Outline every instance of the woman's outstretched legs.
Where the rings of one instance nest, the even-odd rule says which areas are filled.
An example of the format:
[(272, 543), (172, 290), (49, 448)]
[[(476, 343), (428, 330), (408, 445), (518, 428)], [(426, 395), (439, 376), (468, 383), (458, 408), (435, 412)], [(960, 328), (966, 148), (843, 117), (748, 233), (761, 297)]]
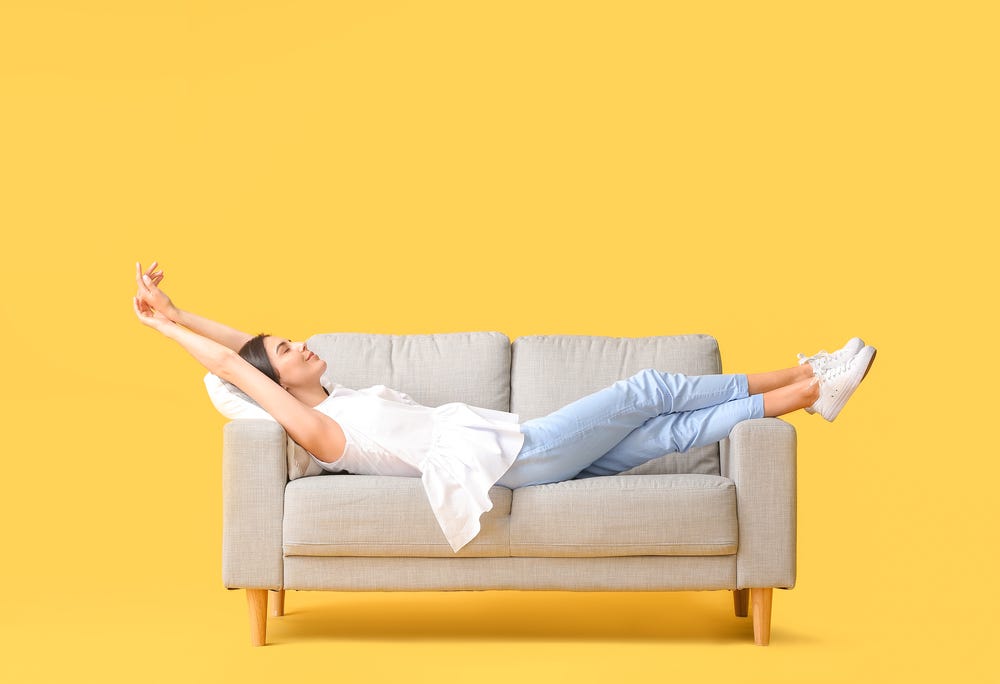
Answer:
[(812, 405), (818, 397), (819, 388), (811, 368), (805, 364), (799, 367), (751, 375), (729, 374), (689, 376), (646, 369), (625, 380), (573, 402), (551, 414), (521, 424), (526, 439), (515, 462), (496, 483), (511, 488), (571, 479), (582, 473), (586, 476), (621, 472), (668, 453), (715, 442), (727, 436), (738, 422), (752, 418), (777, 416)]
[(695, 447), (714, 443), (728, 436), (737, 423), (750, 419), (764, 417), (763, 395), (758, 394), (699, 410), (655, 416), (632, 432), (607, 452), (576, 475), (577, 479), (596, 476), (613, 475), (633, 468), (668, 453), (683, 452)]
[(651, 418), (663, 414), (693, 411), (748, 397), (748, 377), (741, 374), (719, 374), (691, 376), (646, 369), (626, 379), (579, 399), (548, 415), (521, 423), (525, 439), (517, 458), (511, 467), (497, 483), (511, 488), (570, 479), (607, 452), (630, 433)]
[(602, 456), (580, 472), (575, 479), (618, 474), (669, 453), (686, 451), (693, 448), (714, 443), (728, 436), (737, 423), (748, 419), (777, 416), (812, 405), (819, 396), (819, 386), (808, 377), (788, 385), (761, 394), (753, 394), (749, 397), (702, 409), (653, 417), (634, 430)]

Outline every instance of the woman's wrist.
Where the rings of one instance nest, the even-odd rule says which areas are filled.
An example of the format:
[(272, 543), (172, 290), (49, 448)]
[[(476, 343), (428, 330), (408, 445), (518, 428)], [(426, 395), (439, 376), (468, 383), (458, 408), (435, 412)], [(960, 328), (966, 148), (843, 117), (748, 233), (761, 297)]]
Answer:
[(165, 336), (180, 343), (182, 342), (182, 336), (184, 332), (188, 332), (181, 326), (168, 318), (165, 322), (161, 320), (158, 330)]

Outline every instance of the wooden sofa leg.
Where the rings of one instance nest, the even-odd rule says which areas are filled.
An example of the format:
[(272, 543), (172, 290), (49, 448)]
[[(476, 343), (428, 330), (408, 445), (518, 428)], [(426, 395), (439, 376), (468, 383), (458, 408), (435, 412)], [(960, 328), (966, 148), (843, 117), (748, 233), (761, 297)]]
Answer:
[(271, 597), (273, 600), (273, 605), (271, 615), (277, 617), (284, 616), (284, 608), (285, 590), (282, 589), (277, 591), (273, 591)]
[(266, 629), (267, 613), (268, 589), (246, 589), (250, 622), (250, 633), (252, 646), (261, 646), (266, 644)]
[(736, 617), (748, 617), (749, 589), (745, 588), (741, 589), (733, 590), (734, 606)]
[(756, 645), (765, 646), (769, 645), (772, 598), (773, 588), (751, 588), (750, 593), (753, 617), (754, 640)]

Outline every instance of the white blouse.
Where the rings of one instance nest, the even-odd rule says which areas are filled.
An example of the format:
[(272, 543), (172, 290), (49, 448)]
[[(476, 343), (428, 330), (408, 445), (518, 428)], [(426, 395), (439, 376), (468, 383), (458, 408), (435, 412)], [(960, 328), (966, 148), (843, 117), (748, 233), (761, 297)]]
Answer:
[[(332, 472), (420, 477), (434, 515), (453, 551), (457, 552), (480, 532), (480, 516), (494, 507), (487, 492), (514, 463), (524, 441), (517, 414), (452, 402), (436, 407), (422, 406), (407, 395), (382, 385), (356, 390), (330, 381), (324, 376), (320, 381), (331, 394), (314, 409), (338, 421), (348, 439), (343, 456), (333, 463), (326, 463), (309, 454), (321, 468)], [(227, 417), (273, 418), (259, 407), (245, 402), (227, 389), (218, 377), (209, 372), (204, 379), (214, 405)], [(236, 401), (257, 412), (236, 411)]]

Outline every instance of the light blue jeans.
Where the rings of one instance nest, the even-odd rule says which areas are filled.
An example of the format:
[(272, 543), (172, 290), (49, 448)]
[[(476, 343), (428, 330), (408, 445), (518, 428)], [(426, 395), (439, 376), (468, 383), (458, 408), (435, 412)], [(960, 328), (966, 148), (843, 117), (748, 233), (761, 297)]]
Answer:
[(521, 423), (520, 427), (526, 438), (515, 461), (496, 484), (511, 488), (620, 473), (670, 452), (683, 452), (695, 447), (714, 443), (728, 436), (734, 426), (744, 420), (764, 417), (763, 394), (749, 395), (747, 376), (743, 374), (688, 375), (645, 369), (632, 376), (574, 401), (553, 413)]

